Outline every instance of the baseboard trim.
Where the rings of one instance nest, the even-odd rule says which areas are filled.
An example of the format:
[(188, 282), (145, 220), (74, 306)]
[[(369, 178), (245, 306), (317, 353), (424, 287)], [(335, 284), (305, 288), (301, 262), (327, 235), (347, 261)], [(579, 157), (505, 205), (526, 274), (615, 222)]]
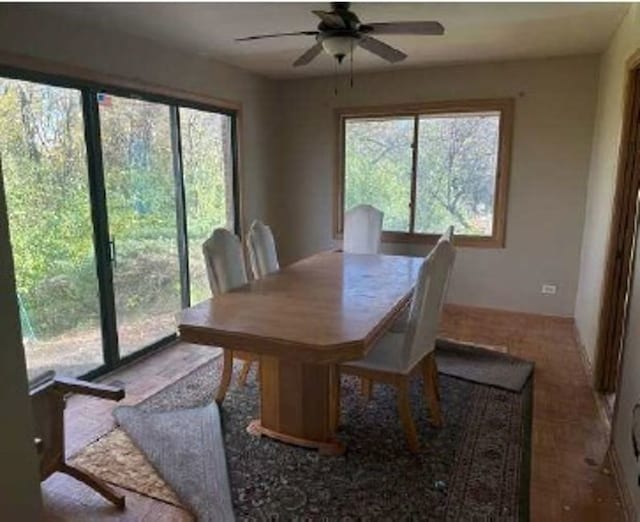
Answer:
[[(628, 522), (636, 522), (636, 514), (632, 499), (631, 494), (624, 478), (623, 471), (613, 439), (612, 435), (613, 412), (610, 403), (599, 393), (592, 386), (591, 388), (600, 416), (607, 426), (610, 434), (609, 439), (609, 447), (607, 453), (611, 466), (615, 482), (621, 498), (622, 506), (625, 517)], [(594, 383), (593, 367), (577, 327), (574, 320), (574, 335), (577, 347), (582, 359), (584, 368), (590, 383)]]
[(509, 316), (529, 317), (536, 318), (542, 318), (568, 324), (575, 324), (573, 317), (538, 313), (512, 310), (506, 309), (464, 304), (456, 303), (445, 303), (444, 308), (452, 310), (460, 310), (484, 312), (491, 312)]
[(610, 402), (606, 400), (604, 396), (595, 390), (594, 385), (594, 369), (574, 319), (573, 326), (574, 337), (583, 365), (589, 383), (600, 415), (611, 433), (613, 418), (613, 411)]
[(585, 369), (590, 380), (590, 382), (593, 382), (593, 366), (586, 350), (586, 348), (583, 342), (577, 325), (574, 319), (573, 324), (573, 328), (574, 338), (579, 349), (580, 355), (582, 359)]
[(610, 460), (615, 481), (621, 496), (623, 510), (627, 521), (630, 522), (637, 522), (637, 514), (632, 500), (631, 493), (624, 478), (623, 470), (615, 445), (611, 443), (608, 451), (608, 455)]

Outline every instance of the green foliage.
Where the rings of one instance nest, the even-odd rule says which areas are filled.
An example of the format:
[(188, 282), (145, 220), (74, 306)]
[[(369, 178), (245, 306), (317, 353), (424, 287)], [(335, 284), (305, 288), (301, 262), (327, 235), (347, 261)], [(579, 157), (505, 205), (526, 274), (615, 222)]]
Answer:
[[(12, 246), (16, 269), (17, 288), (34, 325), (36, 335), (43, 336), (76, 326), (83, 321), (88, 323), (96, 320), (98, 314), (91, 223), (80, 98), (78, 92), (62, 89), (51, 89), (40, 85), (0, 79), (0, 148), (8, 205)], [(64, 305), (70, 302), (75, 303), (73, 310)]]
[(492, 225), (499, 123), (499, 117), (495, 115), (472, 116), (421, 117), (419, 124), (417, 193), (416, 198), (416, 232), (439, 233), (452, 223), (457, 234), (476, 235), (491, 235)]
[[(499, 116), (494, 114), (470, 115), (463, 116), (424, 116), (419, 118), (416, 190), (415, 233), (440, 233), (453, 223), (457, 234), (490, 235), (492, 231), (493, 209), (499, 125)], [(362, 203), (372, 204), (384, 211), (384, 230), (409, 232), (411, 192), (412, 146), (414, 131), (414, 118), (354, 119), (346, 123), (345, 158), (345, 205), (347, 209)]]
[(360, 204), (370, 204), (384, 211), (384, 224), (385, 230), (409, 232), (409, 210), (411, 187), (412, 152), (411, 145), (413, 138), (413, 118), (403, 119), (372, 119), (347, 121), (346, 127), (345, 164), (345, 205), (348, 209)]
[(211, 296), (204, 264), (201, 245), (216, 227), (225, 227), (233, 231), (233, 205), (231, 185), (232, 175), (232, 159), (230, 147), (230, 117), (185, 108), (181, 108), (179, 112), (182, 137), (182, 151), (185, 186), (185, 200), (189, 233), (189, 255), (191, 302), (196, 303)]
[[(93, 235), (81, 99), (79, 91), (0, 78), (0, 143), (18, 291), (37, 337), (45, 339), (71, 330), (98, 327), (100, 314), (93, 242)], [(117, 248), (117, 264), (113, 269), (118, 320), (178, 311), (180, 306), (180, 283), (177, 245), (175, 181), (173, 171), (169, 106), (113, 97), (100, 104), (101, 134), (110, 232)], [(193, 290), (202, 298), (208, 295), (200, 244), (215, 226), (230, 225), (231, 207), (226, 186), (230, 178), (229, 117), (188, 109), (180, 109), (189, 239)]]
[(182, 140), (183, 165), (185, 184), (185, 195), (190, 237), (204, 241), (216, 227), (233, 227), (233, 204), (231, 196), (231, 156), (229, 134), (230, 136), (230, 119), (226, 116), (182, 108), (180, 112)]

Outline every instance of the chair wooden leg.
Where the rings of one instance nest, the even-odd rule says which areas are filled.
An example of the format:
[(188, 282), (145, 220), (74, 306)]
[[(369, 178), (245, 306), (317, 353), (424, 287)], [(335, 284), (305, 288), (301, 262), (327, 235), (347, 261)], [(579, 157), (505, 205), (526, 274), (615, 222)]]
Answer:
[(398, 390), (397, 397), (399, 414), (408, 442), (409, 448), (413, 453), (417, 453), (419, 450), (419, 443), (409, 401), (409, 382), (408, 378), (402, 378), (397, 386)]
[(241, 387), (245, 386), (247, 381), (248, 375), (251, 369), (252, 361), (248, 360), (247, 359), (244, 363), (238, 378), (238, 383)]
[(361, 392), (365, 399), (368, 401), (371, 399), (373, 386), (373, 382), (371, 379), (362, 377), (360, 379)]
[(85, 484), (94, 490), (116, 506), (118, 509), (123, 510), (125, 507), (125, 497), (116, 493), (114, 490), (101, 480), (89, 473), (68, 465), (69, 464), (63, 463), (57, 468), (60, 472), (64, 473)]
[(331, 430), (334, 435), (337, 431), (340, 423), (341, 409), (340, 394), (341, 396), (341, 384), (339, 367), (336, 366), (332, 376), (331, 390), (330, 397), (331, 418), (330, 422)]
[(219, 404), (223, 402), (230, 383), (233, 370), (233, 351), (225, 349), (223, 352), (223, 370), (220, 384), (216, 393), (215, 401)]
[(437, 367), (434, 354), (432, 353), (425, 357), (422, 364), (423, 366), (424, 394), (432, 416), (434, 425), (441, 428), (444, 424), (440, 404), (440, 398)]
[(440, 393), (439, 374), (435, 357), (435, 353), (431, 353), (427, 358), (431, 361), (430, 364), (432, 380), (435, 390), (438, 401), (440, 401)]

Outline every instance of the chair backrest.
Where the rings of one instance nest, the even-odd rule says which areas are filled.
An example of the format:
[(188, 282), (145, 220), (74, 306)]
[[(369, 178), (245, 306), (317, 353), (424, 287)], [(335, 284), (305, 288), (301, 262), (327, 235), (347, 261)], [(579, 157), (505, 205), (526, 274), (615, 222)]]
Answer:
[(453, 243), (454, 231), (454, 226), (450, 225), (443, 234), (440, 239), (445, 239), (452, 243)]
[[(440, 241), (444, 240), (448, 241), (453, 245), (454, 230), (454, 226), (450, 225), (446, 230), (439, 240)], [(446, 298), (447, 293), (451, 274), (453, 267), (453, 262), (452, 262), (447, 272), (444, 293), (442, 301), (442, 306)], [(454, 255), (455, 253), (455, 246), (454, 248)]]
[(358, 205), (345, 213), (344, 226), (343, 249), (344, 252), (360, 254), (377, 254), (379, 249), (384, 213), (370, 205)]
[(260, 221), (255, 220), (250, 227), (247, 237), (246, 243), (253, 275), (257, 279), (264, 277), (268, 274), (279, 270), (279, 265), (276, 247), (271, 228)]
[(241, 242), (235, 235), (223, 228), (214, 229), (212, 234), (202, 245), (206, 268), (211, 291), (213, 296), (222, 294), (232, 289), (245, 285), (248, 281)]
[(426, 258), (420, 270), (418, 280), (413, 295), (410, 307), (403, 350), (403, 364), (406, 369), (411, 368), (435, 348), (435, 345), (447, 281), (447, 277), (455, 258), (455, 251), (451, 243), (443, 237), (436, 245)]

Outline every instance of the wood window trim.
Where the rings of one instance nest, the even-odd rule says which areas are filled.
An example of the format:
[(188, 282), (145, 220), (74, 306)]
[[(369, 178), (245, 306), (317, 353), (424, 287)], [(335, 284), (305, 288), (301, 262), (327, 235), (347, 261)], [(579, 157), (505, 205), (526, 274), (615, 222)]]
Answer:
[[(335, 128), (335, 170), (333, 207), (334, 239), (342, 239), (344, 218), (344, 188), (345, 184), (344, 155), (345, 121), (352, 118), (411, 116), (417, 119), (422, 115), (455, 113), (500, 112), (500, 118), (497, 169), (495, 184), (495, 194), (492, 236), (455, 235), (454, 241), (457, 246), (485, 248), (504, 248), (506, 239), (507, 203), (511, 161), (511, 152), (514, 116), (514, 98), (501, 98), (494, 99), (456, 100), (382, 106), (337, 108), (334, 112)], [(382, 241), (390, 243), (415, 243), (430, 244), (436, 241), (440, 235), (405, 232), (382, 231)], [(412, 161), (411, 206), (415, 205), (415, 198), (417, 170), (417, 150), (414, 146)], [(411, 225), (413, 225), (415, 211), (410, 212)], [(419, 127), (414, 124), (414, 141)]]

